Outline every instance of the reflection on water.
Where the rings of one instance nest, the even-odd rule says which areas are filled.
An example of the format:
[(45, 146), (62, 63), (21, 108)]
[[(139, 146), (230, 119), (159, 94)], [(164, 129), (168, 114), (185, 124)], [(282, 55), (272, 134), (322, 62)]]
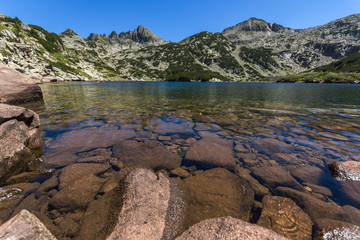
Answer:
[[(142, 151), (137, 144), (134, 148), (133, 142), (138, 142), (147, 146), (155, 144), (165, 146), (166, 150), (151, 147), (152, 151), (146, 149), (146, 154), (154, 153), (158, 159), (160, 154), (175, 154), (182, 161), (181, 165), (188, 165), (185, 158), (186, 152), (198, 141), (213, 134), (222, 139), (230, 140), (237, 167), (249, 168), (251, 176), (267, 187), (274, 195), (276, 186), (270, 186), (271, 179), (266, 179), (259, 169), (263, 167), (280, 167), (291, 174), (291, 176), (314, 196), (330, 204), (349, 205), (360, 208), (360, 186), (336, 181), (331, 178), (326, 166), (329, 162), (351, 160), (360, 161), (360, 85), (275, 84), (243, 83), (177, 83), (155, 82), (102, 82), (98, 84), (88, 82), (82, 83), (48, 84), (40, 85), (44, 93), (45, 106), (33, 106), (33, 110), (39, 113), (46, 143), (43, 149), (45, 161), (42, 168), (52, 169), (54, 177), (63, 168), (75, 162), (103, 165), (92, 172), (104, 179), (125, 166), (118, 162), (108, 162), (112, 155), (118, 156), (113, 145), (120, 140), (131, 139), (119, 148), (130, 156), (134, 150), (137, 158)], [(53, 186), (44, 191), (59, 191), (56, 180)], [(42, 185), (49, 175), (31, 184)], [(75, 175), (84, 172), (77, 170)], [(69, 181), (77, 180), (71, 177)]]

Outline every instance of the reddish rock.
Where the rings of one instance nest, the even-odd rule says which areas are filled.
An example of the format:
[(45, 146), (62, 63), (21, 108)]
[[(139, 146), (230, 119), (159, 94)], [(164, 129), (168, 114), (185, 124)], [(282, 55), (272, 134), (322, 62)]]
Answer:
[(26, 210), (22, 210), (22, 211), (6, 222), (0, 226), (0, 239), (19, 240), (25, 239), (30, 240), (36, 240), (40, 239), (47, 240), (56, 240), (56, 239), (40, 220), (35, 216)]
[(0, 103), (17, 104), (21, 104), (33, 101), (38, 101), (43, 99), (42, 92), (40, 87), (36, 85), (36, 81), (35, 81), (30, 77), (19, 72), (13, 69), (0, 64)]
[(331, 239), (351, 240), (360, 239), (360, 227), (349, 223), (334, 220), (325, 218), (320, 218), (322, 219), (318, 219), (315, 223), (314, 230), (314, 239), (319, 240), (333, 240)]
[(224, 217), (222, 218), (217, 218), (205, 220), (191, 227), (177, 238), (175, 240), (216, 240), (220, 239), (233, 240), (248, 240), (261, 239), (268, 240), (273, 239), (282, 240), (286, 240), (286, 238), (270, 230), (260, 226), (253, 224), (248, 223), (239, 219), (234, 218), (230, 217)]

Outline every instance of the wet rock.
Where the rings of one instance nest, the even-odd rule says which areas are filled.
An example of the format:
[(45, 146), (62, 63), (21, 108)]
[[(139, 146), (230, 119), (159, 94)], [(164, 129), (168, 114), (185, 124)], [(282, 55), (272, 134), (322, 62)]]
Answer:
[(135, 136), (135, 132), (132, 130), (120, 130), (115, 127), (106, 127), (108, 126), (99, 129), (97, 128), (89, 128), (81, 130), (68, 132), (60, 135), (55, 139), (47, 144), (47, 153), (50, 154), (61, 152), (74, 153), (79, 153), (88, 151), (92, 150), (96, 148), (108, 148), (115, 144), (116, 142), (131, 138)]
[(281, 186), (285, 186), (290, 187), (301, 190), (303, 189), (301, 185), (292, 177), (290, 173), (283, 168), (281, 167), (258, 167), (252, 169), (252, 174), (256, 176), (260, 181), (261, 183), (273, 191), (276, 187)]
[(326, 218), (348, 222), (352, 223), (359, 226), (360, 220), (360, 211), (355, 208), (341, 207), (337, 205), (325, 202), (318, 199), (314, 197), (307, 193), (301, 192), (290, 188), (284, 187), (279, 187), (275, 190), (279, 195), (287, 197), (291, 199), (307, 213), (311, 218), (314, 221), (321, 218)]
[(151, 170), (143, 169), (136, 169), (128, 175), (125, 181), (126, 190), (125, 191), (122, 209), (118, 217), (114, 230), (107, 239), (161, 239), (163, 235), (170, 196), (170, 180), (161, 173), (157, 177)]
[(202, 139), (190, 147), (187, 151), (185, 155), (185, 163), (188, 163), (190, 165), (195, 165), (204, 168), (222, 167), (231, 170), (235, 169), (236, 162), (232, 148), (233, 147), (229, 144), (224, 145), (224, 141), (219, 142), (210, 141), (206, 139)]
[(331, 190), (325, 187), (309, 183), (306, 182), (303, 184), (307, 187), (309, 187), (311, 192), (313, 192), (321, 194), (325, 196), (327, 196), (331, 197), (332, 195), (332, 194)]
[(315, 222), (314, 231), (314, 239), (321, 240), (319, 239), (325, 240), (336, 239), (347, 240), (351, 240), (360, 239), (360, 227), (349, 223), (334, 220), (330, 219), (323, 218), (319, 219)]
[(190, 173), (183, 168), (177, 168), (170, 171), (170, 172), (173, 176), (178, 177), (185, 178), (190, 176)]
[(265, 154), (269, 156), (274, 154), (275, 153), (284, 153), (286, 154), (295, 152), (295, 147), (290, 144), (285, 144), (287, 143), (271, 138), (266, 138), (262, 139), (255, 139), (251, 144), (252, 147), (256, 149), (259, 153)]
[(173, 135), (177, 135), (186, 138), (192, 137), (196, 135), (194, 131), (193, 130), (193, 126), (194, 125), (189, 122), (167, 122), (159, 120), (158, 120), (151, 123), (148, 128), (151, 131), (159, 135), (169, 135), (169, 136)]
[(356, 161), (348, 161), (344, 162), (335, 162), (328, 165), (328, 167), (331, 172), (332, 176), (338, 180), (344, 181), (345, 180), (360, 181), (360, 162)]
[(165, 147), (154, 144), (151, 142), (144, 142), (144, 143), (131, 140), (126, 140), (118, 143), (113, 146), (114, 157), (124, 164), (124, 166), (139, 167), (150, 168), (154, 170), (163, 169), (171, 170), (181, 166), (181, 159), (179, 155), (171, 152)]
[(333, 190), (335, 191), (337, 196), (337, 194), (341, 194), (341, 196), (344, 200), (348, 202), (352, 205), (358, 208), (360, 208), (360, 182), (356, 181), (352, 181), (348, 180), (345, 181), (337, 182), (337, 187)]
[(36, 83), (33, 79), (28, 76), (21, 73), (13, 69), (0, 64), (0, 103), (15, 104), (21, 104), (33, 101), (38, 101), (43, 99), (41, 88), (34, 83)]
[(75, 163), (77, 164), (72, 164), (62, 169), (59, 178), (59, 190), (60, 190), (73, 183), (75, 180), (88, 175), (97, 175), (103, 172), (104, 172), (110, 168), (110, 165), (103, 164), (83, 163)]
[(77, 162), (78, 158), (75, 154), (68, 152), (59, 152), (61, 153), (57, 153), (43, 156), (43, 161), (42, 168), (57, 168), (66, 166), (71, 164)]
[(230, 216), (242, 219), (248, 222), (254, 199), (254, 193), (247, 183), (247, 182), (236, 175), (223, 168), (215, 168), (187, 178), (183, 181), (186, 189), (186, 194), (188, 197), (188, 205), (187, 209), (186, 226), (188, 227), (203, 220), (216, 217)]
[(194, 239), (201, 240), (214, 240), (221, 239), (234, 240), (241, 239), (245, 240), (260, 239), (272, 239), (283, 240), (287, 239), (270, 230), (257, 225), (248, 223), (239, 219), (231, 217), (225, 217), (221, 218), (216, 218), (205, 220), (191, 227), (175, 240), (190, 240)]
[(309, 216), (298, 206), (290, 199), (276, 196), (266, 195), (263, 199), (262, 204), (263, 206), (260, 218), (257, 223), (259, 225), (271, 229), (276, 232), (290, 239), (312, 239), (312, 226), (313, 224)]
[(269, 189), (262, 185), (254, 178), (250, 175), (250, 170), (244, 168), (238, 167), (236, 169), (236, 174), (240, 176), (242, 178), (247, 181), (254, 192), (256, 197), (257, 197), (260, 199), (264, 196), (268, 194), (269, 194)]
[(23, 209), (21, 212), (3, 224), (0, 228), (0, 239), (5, 239), (20, 240), (24, 239), (35, 240), (41, 239), (48, 240), (46, 239), (56, 240), (56, 239), (40, 220), (28, 211)]
[(296, 178), (302, 180), (300, 181), (311, 183), (317, 185), (326, 185), (329, 181), (326, 173), (321, 169), (315, 166), (307, 165), (300, 165), (302, 166), (297, 166), (289, 169), (292, 175)]
[(38, 192), (47, 192), (52, 189), (58, 186), (59, 183), (58, 176), (56, 175), (52, 177), (43, 182), (38, 189)]
[(93, 201), (95, 196), (104, 183), (105, 181), (93, 175), (88, 175), (74, 181), (71, 185), (64, 188), (55, 194), (49, 201), (49, 206), (56, 209), (60, 212), (68, 212), (73, 211), (76, 209), (85, 209), (91, 201)]

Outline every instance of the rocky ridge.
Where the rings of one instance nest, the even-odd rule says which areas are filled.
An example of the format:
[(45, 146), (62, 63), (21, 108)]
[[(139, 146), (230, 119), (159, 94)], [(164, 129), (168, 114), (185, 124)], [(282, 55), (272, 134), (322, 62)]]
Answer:
[(119, 34), (114, 31), (109, 35), (92, 33), (89, 37), (85, 39), (69, 29), (58, 35), (49, 32), (37, 26), (24, 24), (18, 19), (0, 15), (0, 22), (1, 29), (0, 38), (0, 61), (13, 68), (31, 75), (41, 77), (48, 76), (71, 80), (101, 79), (124, 80), (160, 80), (187, 81), (191, 80), (208, 81), (250, 81), (263, 79), (264, 77), (279, 76), (297, 73), (330, 63), (358, 52), (360, 48), (360, 14), (356, 14), (319, 26), (306, 29), (293, 29), (282, 26), (276, 23), (272, 24), (260, 19), (253, 18), (226, 29), (221, 33), (202, 32), (176, 43), (168, 43), (141, 25), (133, 31), (123, 32)]

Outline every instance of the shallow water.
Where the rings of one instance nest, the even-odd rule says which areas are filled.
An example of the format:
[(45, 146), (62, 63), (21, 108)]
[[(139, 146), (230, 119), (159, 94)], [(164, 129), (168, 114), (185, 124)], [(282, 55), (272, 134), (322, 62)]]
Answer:
[[(183, 159), (182, 165), (192, 165), (184, 160), (184, 155), (189, 148), (209, 132), (214, 133), (222, 139), (231, 140), (234, 154), (238, 167), (249, 169), (252, 175), (262, 183), (262, 179), (251, 171), (255, 168), (279, 166), (285, 168), (303, 187), (315, 185), (325, 187), (331, 191), (331, 195), (321, 196), (327, 201), (341, 206), (350, 205), (360, 209), (360, 200), (357, 192), (360, 188), (357, 183), (349, 187), (343, 183), (332, 179), (326, 165), (334, 161), (360, 160), (360, 85), (241, 83), (179, 83), (157, 82), (102, 82), (98, 84), (91, 82), (73, 82), (61, 84), (41, 84), (44, 95), (45, 105), (31, 106), (41, 117), (41, 128), (44, 132), (45, 145), (42, 150), (44, 154), (41, 169), (52, 170), (52, 175), (30, 178), (29, 182), (37, 186), (69, 165), (80, 160), (82, 156), (96, 156), (96, 149), (111, 156), (114, 143), (122, 139), (129, 139), (141, 142), (152, 141), (164, 146)], [(125, 166), (114, 167), (114, 165), (96, 173), (104, 179)], [(85, 163), (109, 165), (108, 161), (86, 159)], [(7, 211), (7, 218), (19, 204), (10, 202)], [(69, 157), (60, 160), (56, 157), (65, 154)]]

